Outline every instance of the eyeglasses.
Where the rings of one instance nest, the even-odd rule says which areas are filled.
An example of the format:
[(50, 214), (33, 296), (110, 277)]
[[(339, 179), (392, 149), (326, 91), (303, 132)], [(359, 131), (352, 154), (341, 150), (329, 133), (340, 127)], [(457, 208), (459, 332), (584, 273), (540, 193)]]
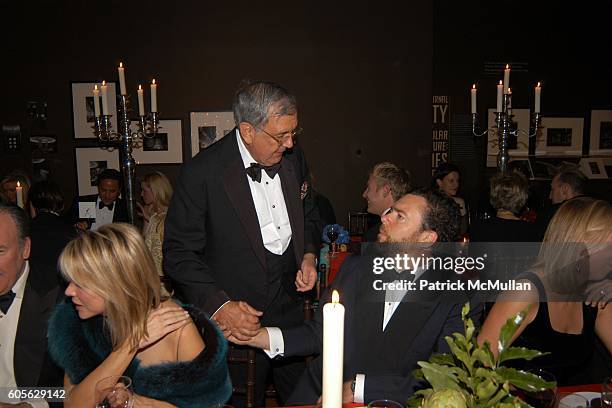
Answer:
[(299, 127), (289, 132), (285, 132), (277, 135), (273, 135), (269, 133), (263, 129), (259, 127), (255, 127), (276, 141), (277, 143), (282, 144), (287, 140), (290, 138), (293, 138), (303, 133), (303, 128)]

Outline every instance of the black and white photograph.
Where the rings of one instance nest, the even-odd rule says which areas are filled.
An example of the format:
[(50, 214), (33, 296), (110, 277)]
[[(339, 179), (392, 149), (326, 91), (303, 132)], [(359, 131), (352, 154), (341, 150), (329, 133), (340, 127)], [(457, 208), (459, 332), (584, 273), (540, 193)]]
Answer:
[[(95, 122), (94, 117), (95, 114), (94, 110), (93, 89), (96, 84), (99, 88), (101, 84), (97, 82), (71, 82), (72, 105), (73, 125), (73, 137), (76, 139), (96, 139), (93, 126)], [(113, 129), (117, 131), (117, 114), (116, 91), (116, 84), (113, 82), (106, 82), (108, 89), (108, 106), (111, 124)], [(101, 97), (100, 99), (100, 105), (102, 110)]]
[(591, 113), (589, 154), (594, 155), (608, 155), (612, 154), (612, 110), (592, 110)]
[(536, 137), (536, 155), (580, 156), (582, 153), (584, 118), (576, 117), (543, 117), (541, 120), (541, 134)]
[(149, 133), (143, 140), (143, 151), (168, 151), (168, 133), (158, 133), (154, 135)]
[(79, 195), (97, 194), (97, 187), (98, 175), (107, 168), (120, 170), (119, 151), (115, 149), (111, 151), (97, 147), (78, 147), (74, 149), (75, 155), (77, 181), (78, 185), (78, 191)]
[(234, 129), (235, 123), (233, 112), (229, 111), (207, 112), (190, 112), (191, 155), (194, 156), (202, 150), (221, 139)]
[[(132, 154), (135, 160), (139, 164), (175, 164), (183, 162), (183, 152), (182, 121), (179, 119), (160, 119), (158, 127), (158, 131), (155, 135), (149, 134), (143, 138), (142, 145), (134, 148)], [(131, 121), (131, 130), (135, 133), (138, 129), (138, 121)]]
[(612, 121), (606, 121), (600, 123), (599, 145), (601, 149), (612, 149)]

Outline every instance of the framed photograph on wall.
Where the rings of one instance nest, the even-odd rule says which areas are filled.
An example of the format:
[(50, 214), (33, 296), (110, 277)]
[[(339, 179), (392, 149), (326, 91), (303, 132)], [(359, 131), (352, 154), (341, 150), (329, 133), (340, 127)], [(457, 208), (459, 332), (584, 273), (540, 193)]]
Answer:
[[(529, 146), (529, 140), (528, 135), (530, 123), (530, 109), (512, 109), (513, 114), (511, 128), (519, 130), (517, 136), (511, 136), (508, 141), (508, 152), (511, 158), (520, 157), (524, 157), (528, 156)], [(488, 122), (487, 159), (487, 167), (496, 167), (497, 155), (499, 151), (499, 143), (498, 139), (497, 126), (495, 122), (495, 109), (488, 109)]]
[(580, 162), (580, 170), (590, 179), (607, 179), (608, 177), (607, 172), (603, 158), (583, 158)]
[[(154, 136), (150, 134), (143, 138), (143, 142), (141, 147), (133, 149), (132, 154), (137, 164), (179, 164), (183, 162), (182, 135), (182, 121), (178, 119), (159, 120), (159, 126), (158, 133)], [(131, 121), (131, 128), (134, 132), (138, 129), (136, 121)]]
[[(96, 82), (71, 82), (74, 139), (95, 139), (93, 127), (95, 122), (94, 119), (94, 104), (93, 91), (95, 84), (100, 88), (101, 84)], [(116, 94), (116, 87), (114, 82), (107, 82), (108, 90), (108, 105), (112, 128), (117, 132), (117, 117)]]
[(204, 149), (222, 138), (228, 133), (232, 131), (235, 126), (234, 116), (232, 111), (218, 111), (216, 112), (190, 112), (190, 128), (192, 157)]
[(108, 168), (116, 169), (120, 171), (119, 154), (119, 150), (117, 149), (110, 151), (97, 147), (85, 147), (81, 148), (77, 147), (75, 150), (75, 157), (78, 187), (78, 195), (82, 195), (97, 194), (97, 177), (103, 171)]
[(612, 110), (592, 110), (591, 113), (590, 140), (590, 148), (589, 152), (591, 155), (596, 154), (612, 154)]
[(546, 154), (563, 155), (581, 155), (583, 138), (584, 118), (541, 117), (541, 133), (536, 140), (536, 155)]

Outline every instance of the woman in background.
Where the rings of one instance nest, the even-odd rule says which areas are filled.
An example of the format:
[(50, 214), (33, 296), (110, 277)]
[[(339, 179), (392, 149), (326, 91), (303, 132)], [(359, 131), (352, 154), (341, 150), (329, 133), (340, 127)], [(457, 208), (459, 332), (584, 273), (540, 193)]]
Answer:
[(432, 180), (432, 187), (440, 189), (442, 191), (452, 198), (457, 204), (460, 210), (460, 235), (462, 236), (466, 234), (469, 226), (469, 216), (464, 198), (457, 196), (460, 185), (460, 179), (461, 177), (459, 167), (453, 164), (445, 162), (439, 165), (434, 172)]
[(108, 224), (95, 231), (85, 231), (67, 245), (59, 260), (61, 271), (69, 284), (65, 292), (69, 299), (56, 307), (49, 323), (49, 351), (55, 362), (65, 371), (66, 407), (94, 407), (99, 401), (95, 401), (95, 384), (108, 376), (126, 375), (132, 379), (134, 394), (134, 406), (169, 407), (173, 406), (188, 407), (213, 406), (229, 399), (231, 392), (226, 360), (227, 343), (218, 329), (197, 308), (183, 307), (168, 299), (163, 300), (160, 295), (161, 285), (152, 259), (139, 232), (129, 224)]
[[(478, 340), (480, 344), (488, 341), (495, 356), (499, 353), (497, 346), (501, 328), (509, 318), (524, 310), (529, 311), (512, 339), (516, 346), (536, 349), (550, 354), (525, 363), (521, 368), (541, 368), (554, 374), (559, 385), (567, 385), (592, 381), (584, 376), (589, 374), (586, 366), (595, 346), (595, 335), (599, 337), (609, 353), (612, 353), (612, 308), (607, 303), (611, 282), (607, 275), (612, 265), (612, 205), (602, 200), (582, 197), (565, 202), (556, 213), (547, 229), (537, 262), (533, 269), (517, 278), (519, 282), (532, 284), (529, 291), (511, 291), (502, 293), (484, 322)], [(584, 300), (596, 307), (587, 306)]]
[(144, 220), (143, 233), (145, 243), (151, 252), (159, 276), (164, 276), (163, 272), (162, 263), (163, 259), (162, 248), (164, 233), (164, 224), (168, 207), (173, 193), (173, 189), (168, 179), (163, 173), (156, 171), (145, 175), (141, 183), (141, 195), (144, 205), (138, 203), (139, 211)]

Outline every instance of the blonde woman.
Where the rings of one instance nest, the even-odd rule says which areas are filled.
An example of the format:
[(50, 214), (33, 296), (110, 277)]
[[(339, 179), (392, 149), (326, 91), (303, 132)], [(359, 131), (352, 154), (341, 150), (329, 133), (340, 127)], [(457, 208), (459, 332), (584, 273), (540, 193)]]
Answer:
[(487, 341), (492, 345), (492, 352), (497, 355), (497, 347), (500, 330), (507, 319), (528, 308), (528, 313), (513, 339), (516, 345), (552, 353), (527, 363), (525, 368), (536, 367), (552, 372), (560, 385), (589, 381), (580, 375), (588, 374), (585, 368), (594, 348), (595, 335), (599, 337), (608, 351), (612, 354), (612, 307), (607, 304), (612, 283), (608, 274), (612, 266), (612, 205), (602, 200), (583, 197), (569, 200), (560, 207), (547, 229), (537, 262), (532, 271), (523, 274), (521, 282), (531, 282), (531, 290), (526, 292), (505, 292), (500, 296), (483, 324), (478, 340), (481, 344)]
[(157, 171), (145, 175), (141, 183), (141, 196), (145, 205), (138, 203), (140, 213), (144, 219), (143, 234), (145, 243), (151, 252), (159, 276), (163, 276), (162, 261), (162, 247), (164, 232), (164, 225), (166, 214), (173, 192), (172, 186), (167, 178), (163, 173)]
[(94, 407), (95, 384), (107, 376), (128, 375), (133, 380), (134, 407), (148, 406), (155, 407), (190, 407), (209, 406), (226, 401), (232, 393), (225, 358), (227, 344), (222, 335), (202, 313), (193, 308), (180, 306), (171, 300), (160, 299), (160, 282), (152, 259), (138, 231), (128, 224), (108, 224), (95, 231), (86, 231), (68, 244), (60, 256), (59, 265), (63, 275), (70, 282), (65, 292), (69, 299), (56, 307), (49, 323), (49, 350), (54, 360), (65, 372), (65, 387), (68, 392), (65, 407)]

